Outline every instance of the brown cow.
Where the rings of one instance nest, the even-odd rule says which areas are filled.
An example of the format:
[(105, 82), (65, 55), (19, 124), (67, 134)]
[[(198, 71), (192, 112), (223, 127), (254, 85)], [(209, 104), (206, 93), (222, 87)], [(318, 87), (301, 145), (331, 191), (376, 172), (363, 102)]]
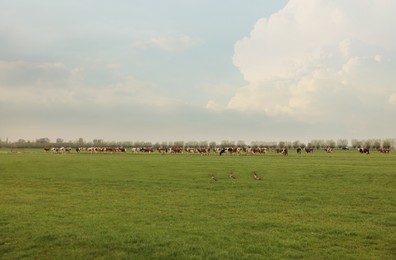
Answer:
[(313, 154), (314, 148), (306, 147), (305, 146), (305, 150), (307, 153), (311, 153), (312, 152)]

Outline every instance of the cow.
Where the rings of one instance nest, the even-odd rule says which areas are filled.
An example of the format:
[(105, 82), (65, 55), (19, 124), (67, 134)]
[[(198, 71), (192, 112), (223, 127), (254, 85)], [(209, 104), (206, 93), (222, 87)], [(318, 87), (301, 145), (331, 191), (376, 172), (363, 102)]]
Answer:
[(201, 154), (202, 155), (209, 155), (210, 151), (210, 148), (197, 148), (197, 150), (196, 148), (197, 152)]
[(168, 152), (171, 153), (182, 153), (182, 148), (176, 147), (172, 147), (168, 149)]
[(389, 153), (390, 151), (390, 149), (388, 148), (379, 148), (378, 151), (382, 153)]
[(188, 153), (195, 153), (196, 151), (196, 149), (195, 148), (187, 147), (186, 146), (185, 151)]
[(273, 151), (277, 153), (282, 153), (283, 151), (283, 149), (279, 148), (273, 149)]
[(146, 153), (150, 153), (154, 152), (154, 148), (149, 147), (146, 147), (142, 148), (142, 151)]
[(370, 153), (368, 148), (358, 148), (358, 150), (361, 154), (365, 153), (365, 154), (369, 155)]
[(142, 149), (138, 147), (134, 147), (131, 149), (132, 153), (137, 153), (141, 151)]
[(313, 154), (314, 148), (306, 147), (305, 148), (306, 153), (311, 153), (312, 152)]
[(328, 147), (327, 147), (323, 150), (327, 153), (331, 153), (332, 152), (332, 148)]
[(43, 148), (45, 152), (48, 152), (52, 149), (49, 147), (45, 147)]
[(301, 154), (302, 150), (301, 146), (300, 148), (299, 146), (296, 150), (297, 154)]
[(286, 146), (284, 149), (283, 147), (282, 153), (284, 156), (288, 156), (288, 149)]

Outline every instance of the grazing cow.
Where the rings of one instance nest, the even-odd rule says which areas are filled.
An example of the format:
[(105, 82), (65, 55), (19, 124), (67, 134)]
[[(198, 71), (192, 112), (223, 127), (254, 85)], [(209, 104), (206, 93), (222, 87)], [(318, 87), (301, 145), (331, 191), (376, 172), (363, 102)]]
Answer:
[(220, 156), (227, 151), (226, 150), (225, 148), (224, 148), (223, 147), (219, 153)]
[(369, 155), (370, 153), (368, 148), (358, 148), (358, 150), (361, 154), (365, 153), (365, 154)]
[(288, 148), (284, 147), (286, 148), (283, 148), (282, 153), (284, 156), (288, 156)]
[(154, 148), (150, 147), (145, 147), (141, 150), (144, 150), (142, 151), (146, 153), (150, 153), (154, 152)]
[(327, 147), (323, 150), (327, 153), (331, 153), (332, 152), (332, 148), (328, 147)]
[(312, 152), (313, 154), (314, 148), (306, 147), (305, 148), (306, 153), (311, 153)]
[(378, 151), (382, 153), (390, 153), (390, 149), (388, 148), (379, 148)]
[(137, 153), (141, 151), (141, 148), (137, 147), (134, 147), (131, 149), (132, 153)]
[(188, 148), (185, 148), (185, 151), (188, 153), (195, 153), (196, 151), (196, 149), (190, 147), (186, 147)]
[(171, 153), (182, 153), (182, 148), (176, 147), (172, 147), (168, 149), (168, 152)]
[(43, 150), (44, 148), (45, 152), (48, 152), (52, 149), (49, 147), (44, 147)]
[(279, 148), (273, 149), (273, 151), (277, 153), (282, 153), (283, 151), (283, 149)]
[(210, 152), (210, 148), (197, 148), (196, 151), (202, 155), (205, 154), (207, 154), (207, 156)]
[(296, 149), (297, 153), (297, 154), (301, 154), (302, 150), (302, 149), (303, 148), (299, 147)]

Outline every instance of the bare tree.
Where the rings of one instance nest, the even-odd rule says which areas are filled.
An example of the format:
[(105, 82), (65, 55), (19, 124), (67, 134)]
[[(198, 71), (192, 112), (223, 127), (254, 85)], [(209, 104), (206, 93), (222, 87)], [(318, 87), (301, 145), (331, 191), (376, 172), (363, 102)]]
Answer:
[(351, 140), (352, 145), (354, 148), (358, 148), (363, 146), (363, 142), (357, 139), (352, 139), (352, 142)]
[(340, 148), (340, 149), (348, 146), (348, 140), (346, 139), (338, 139), (337, 142), (337, 147)]
[(242, 140), (238, 140), (237, 142), (237, 146), (239, 147), (243, 147), (246, 146), (246, 145), (245, 141)]
[(42, 144), (46, 144), (50, 143), (50, 139), (46, 137), (44, 138), (42, 138), (36, 139), (36, 143)]
[(382, 147), (388, 149), (392, 148), (393, 145), (391, 144), (394, 144), (394, 138), (393, 140), (388, 138), (389, 139), (384, 139), (382, 145)]
[(300, 141), (296, 140), (297, 141), (294, 141), (292, 145), (293, 145), (293, 148), (297, 148), (302, 146), (301, 145)]
[(381, 146), (381, 139), (373, 139), (373, 142), (372, 147), (375, 149), (379, 149)]
[(333, 149), (336, 147), (336, 142), (333, 140), (326, 140), (325, 145), (327, 147), (329, 147)]

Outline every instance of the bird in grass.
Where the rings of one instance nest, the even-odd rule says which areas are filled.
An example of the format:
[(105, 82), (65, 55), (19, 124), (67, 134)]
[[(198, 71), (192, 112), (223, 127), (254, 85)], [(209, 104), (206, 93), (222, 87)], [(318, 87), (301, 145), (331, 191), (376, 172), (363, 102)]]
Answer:
[(262, 180), (262, 178), (255, 173), (257, 172), (253, 172), (253, 176), (255, 180)]
[(217, 180), (217, 178), (213, 175), (212, 174), (211, 180), (212, 182), (216, 182)]
[(229, 176), (231, 180), (232, 179), (235, 180), (237, 178), (233, 175), (232, 171)]

